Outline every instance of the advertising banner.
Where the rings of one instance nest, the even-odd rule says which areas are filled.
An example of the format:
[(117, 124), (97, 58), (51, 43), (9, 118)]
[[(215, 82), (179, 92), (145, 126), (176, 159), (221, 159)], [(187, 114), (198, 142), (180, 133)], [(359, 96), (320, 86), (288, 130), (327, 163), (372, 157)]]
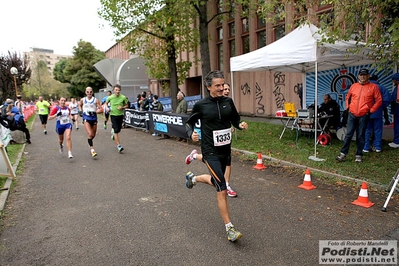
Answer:
[(147, 129), (147, 125), (146, 121), (148, 121), (148, 112), (143, 112), (132, 109), (125, 109), (124, 116), (124, 122), (126, 126), (137, 128), (145, 130)]

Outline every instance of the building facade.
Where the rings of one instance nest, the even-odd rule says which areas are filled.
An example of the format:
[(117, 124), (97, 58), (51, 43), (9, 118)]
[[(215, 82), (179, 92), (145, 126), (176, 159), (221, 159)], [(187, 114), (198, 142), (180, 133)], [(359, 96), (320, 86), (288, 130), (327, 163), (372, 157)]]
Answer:
[(72, 57), (73, 56), (68, 55), (64, 55), (54, 54), (54, 51), (50, 49), (38, 48), (32, 48), (32, 51), (28, 52), (25, 52), (25, 57), (26, 55), (29, 59), (29, 63), (32, 69), (36, 66), (39, 61), (41, 61), (45, 62), (50, 73), (52, 74), (56, 63), (58, 63), (60, 60), (65, 59)]

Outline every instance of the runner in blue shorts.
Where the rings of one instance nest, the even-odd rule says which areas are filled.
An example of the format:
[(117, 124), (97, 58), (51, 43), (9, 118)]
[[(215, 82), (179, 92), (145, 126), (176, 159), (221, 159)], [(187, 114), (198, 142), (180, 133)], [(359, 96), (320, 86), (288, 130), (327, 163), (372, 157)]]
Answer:
[(59, 151), (61, 155), (63, 153), (63, 149), (64, 135), (66, 136), (66, 140), (68, 152), (68, 158), (73, 158), (72, 153), (72, 141), (71, 137), (72, 125), (70, 118), (71, 111), (66, 105), (66, 98), (62, 96), (59, 100), (59, 105), (53, 108), (52, 108), (51, 112), (49, 116), (49, 120), (56, 119), (56, 127), (55, 131), (57, 132), (59, 139)]
[(94, 92), (91, 87), (87, 87), (85, 91), (86, 97), (82, 98), (79, 103), (79, 110), (80, 114), (83, 118), (84, 125), (87, 133), (88, 142), (90, 150), (92, 157), (98, 156), (94, 149), (93, 144), (93, 140), (96, 135), (97, 131), (97, 123), (98, 121), (97, 114), (102, 113), (103, 111), (102, 107), (98, 99), (94, 97)]

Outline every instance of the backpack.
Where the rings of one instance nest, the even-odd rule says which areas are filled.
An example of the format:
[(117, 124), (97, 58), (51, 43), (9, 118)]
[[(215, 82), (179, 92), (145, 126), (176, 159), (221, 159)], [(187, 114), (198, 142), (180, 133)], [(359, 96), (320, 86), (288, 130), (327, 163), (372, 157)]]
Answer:
[(161, 111), (162, 112), (164, 110), (163, 105), (159, 100), (158, 104), (157, 111)]
[(141, 105), (142, 111), (148, 111), (149, 109), (149, 102), (147, 98), (145, 99), (144, 99)]

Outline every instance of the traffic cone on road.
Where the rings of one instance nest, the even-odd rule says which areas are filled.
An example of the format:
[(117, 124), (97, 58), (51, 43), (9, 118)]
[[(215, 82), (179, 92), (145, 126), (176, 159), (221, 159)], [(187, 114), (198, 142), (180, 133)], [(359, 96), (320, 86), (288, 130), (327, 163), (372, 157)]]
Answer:
[(252, 167), (255, 169), (262, 170), (266, 168), (268, 168), (263, 164), (262, 155), (263, 154), (259, 153), (258, 154), (257, 164), (254, 166)]
[(316, 188), (317, 187), (313, 185), (311, 179), (310, 170), (308, 169), (306, 169), (303, 182), (302, 184), (297, 187), (307, 190), (311, 190)]
[(368, 196), (367, 187), (367, 183), (365, 182), (363, 182), (359, 193), (358, 199), (353, 201), (352, 204), (367, 208), (368, 208), (374, 205), (374, 203), (370, 202)]

